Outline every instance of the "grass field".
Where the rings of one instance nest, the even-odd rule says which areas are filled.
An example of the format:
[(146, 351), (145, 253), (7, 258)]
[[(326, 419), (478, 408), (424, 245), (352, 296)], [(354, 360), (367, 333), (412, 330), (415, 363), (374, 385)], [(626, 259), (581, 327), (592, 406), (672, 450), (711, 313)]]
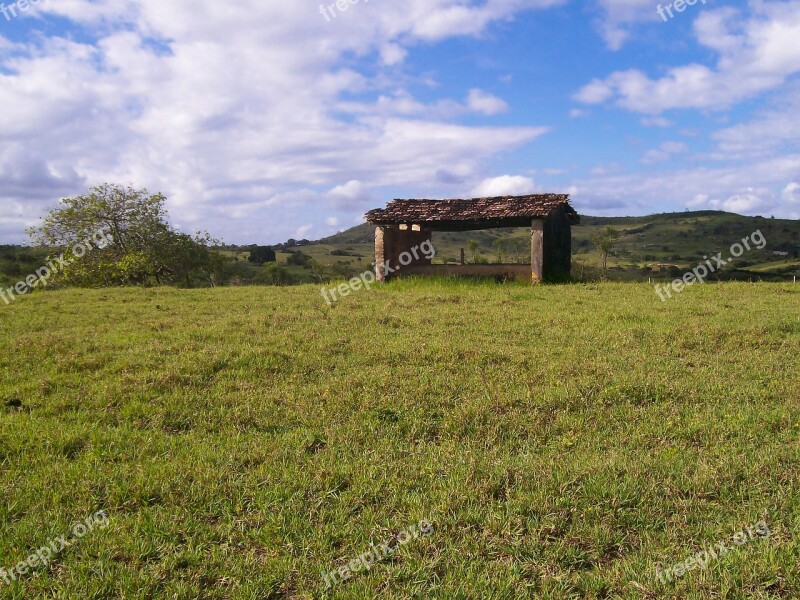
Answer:
[[(0, 308), (2, 378), (0, 385), (0, 567), (10, 568), (100, 509), (108, 513), (109, 526), (86, 534), (50, 562), (7, 585), (0, 579), (0, 597), (17, 598), (703, 598), (799, 598), (800, 588), (800, 285), (731, 283), (695, 286), (664, 304), (646, 284), (548, 286), (406, 280), (350, 296), (329, 309), (315, 286), (279, 288), (68, 290), (37, 294)], [(324, 592), (323, 575), (424, 519), (431, 521), (433, 534), (404, 544), (387, 561)], [(656, 578), (656, 564), (671, 565), (765, 518), (772, 535), (750, 542), (666, 585)]]

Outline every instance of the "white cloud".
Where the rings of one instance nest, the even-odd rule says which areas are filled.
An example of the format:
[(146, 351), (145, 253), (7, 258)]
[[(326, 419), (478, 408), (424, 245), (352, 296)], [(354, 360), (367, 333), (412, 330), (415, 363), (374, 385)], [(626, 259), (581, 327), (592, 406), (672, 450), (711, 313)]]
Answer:
[(535, 8), (546, 8), (563, 4), (564, 0), (499, 0), (489, 1), (482, 5), (469, 6), (459, 0), (417, 0), (413, 2), (397, 2), (397, 4), (412, 4), (417, 11), (412, 30), (413, 35), (425, 40), (438, 40), (455, 35), (475, 35), (480, 33), (493, 21), (510, 18), (518, 11)]
[(351, 210), (369, 210), (369, 205), (373, 202), (371, 193), (365, 184), (356, 180), (351, 180), (345, 184), (336, 187), (330, 190), (327, 195), (333, 200), (333, 203), (337, 208)]
[[(657, 172), (636, 173), (620, 169), (595, 169), (589, 179), (572, 182), (578, 189), (576, 200), (584, 211), (591, 212), (596, 207), (616, 202), (624, 206), (629, 214), (648, 214), (667, 207), (697, 209), (714, 209), (749, 214), (766, 214), (800, 219), (798, 180), (800, 169), (800, 138), (795, 129), (797, 110), (800, 106), (800, 84), (785, 87), (773, 103), (757, 111), (751, 119), (712, 133), (709, 138), (717, 143), (716, 148), (704, 155), (693, 153), (690, 161), (676, 159), (690, 150), (683, 142), (672, 140), (645, 154), (643, 162), (674, 161), (672, 168), (660, 167)], [(680, 131), (684, 135), (691, 135), (692, 131)]]
[(505, 112), (508, 108), (507, 103), (501, 99), (489, 93), (479, 89), (473, 89), (469, 92), (467, 104), (470, 109), (476, 112), (488, 115), (493, 115)]
[(696, 209), (707, 208), (750, 214), (767, 214), (794, 218), (798, 208), (780, 197), (780, 192), (800, 169), (800, 152), (791, 155), (775, 157), (749, 163), (746, 168), (736, 164), (714, 168), (701, 165), (679, 168), (647, 174), (626, 172), (598, 175), (571, 183), (580, 190), (574, 196), (588, 215), (595, 206), (615, 205), (615, 214), (620, 215), (619, 207), (624, 207), (627, 214), (649, 214), (665, 206), (684, 207)]
[[(636, 173), (620, 168), (596, 168), (588, 179), (571, 182), (576, 187), (575, 200), (584, 212), (602, 214), (611, 205), (613, 214), (620, 214), (620, 206), (630, 214), (647, 214), (666, 208), (714, 209), (749, 214), (766, 214), (792, 218), (800, 218), (800, 191), (797, 183), (800, 170), (800, 129), (796, 128), (800, 99), (800, 83), (783, 87), (772, 103), (756, 111), (750, 120), (718, 130), (709, 136), (717, 146), (705, 155), (693, 154), (690, 161), (677, 159), (690, 150), (683, 142), (673, 140), (660, 145), (643, 156), (643, 162), (650, 164), (669, 161), (675, 163), (672, 167), (661, 165), (656, 173)], [(680, 130), (682, 136), (698, 135), (692, 130)]]
[(24, 229), (38, 221), (37, 217), (44, 214), (45, 210), (55, 206), (60, 198), (68, 196), (75, 190), (85, 187), (86, 181), (68, 161), (58, 157), (48, 158), (44, 150), (35, 151), (20, 143), (14, 142), (0, 149), (0, 238), (19, 241), (25, 241)]
[(707, 208), (740, 214), (759, 215), (772, 214), (783, 209), (776, 203), (770, 190), (766, 189), (757, 190), (749, 188), (731, 195), (724, 199), (713, 198), (706, 194), (699, 194), (691, 201), (686, 203), (686, 208), (699, 209)]
[(687, 208), (695, 209), (708, 206), (710, 198), (707, 194), (696, 194), (692, 200), (686, 202), (685, 204)]
[[(614, 91), (609, 82), (596, 79), (583, 87), (574, 97), (577, 101), (588, 104), (598, 104), (603, 103), (610, 99), (614, 96)], [(626, 73), (635, 73), (630, 71)]]
[[(345, 196), (353, 180), (372, 190), (391, 187), (435, 186), (442, 170), (471, 177), (498, 153), (510, 151), (543, 135), (545, 127), (480, 127), (455, 124), (453, 119), (471, 112), (495, 114), (505, 108), (504, 101), (478, 89), (466, 100), (444, 98), (429, 106), (414, 99), (394, 73), (412, 50), (451, 36), (481, 36), (491, 24), (512, 19), (521, 11), (558, 5), (564, 0), (498, 0), (467, 6), (460, 0), (400, 0), (390, 3), (360, 3), (329, 23), (319, 14), (317, 3), (197, 0), (191, 5), (156, 0), (41, 2), (36, 12), (70, 22), (88, 35), (37, 37), (12, 45), (0, 35), (0, 105), (15, 109), (0, 111), (0, 146), (28, 159), (0, 173), (0, 236), (20, 229), (20, 212), (28, 225), (60, 196), (83, 192), (87, 185), (109, 181), (134, 183), (168, 195), (171, 218), (188, 229), (207, 228), (227, 241), (283, 240), (313, 220), (314, 232), (322, 230), (331, 212), (343, 222), (352, 222), (367, 200)], [(345, 98), (359, 97), (359, 108), (342, 117)], [(340, 194), (324, 192), (338, 186)]]
[(508, 110), (508, 105), (502, 99), (480, 89), (471, 89), (463, 104), (451, 99), (444, 99), (428, 104), (423, 103), (414, 98), (409, 92), (403, 89), (398, 89), (387, 95), (380, 95), (375, 102), (358, 102), (348, 101), (339, 103), (337, 107), (339, 111), (356, 115), (389, 117), (394, 116), (414, 116), (445, 120), (452, 120), (470, 114), (495, 115)]
[(800, 121), (797, 117), (800, 112), (800, 84), (795, 84), (784, 88), (779, 96), (766, 108), (761, 110), (750, 120), (715, 132), (712, 137), (717, 143), (717, 149), (710, 157), (720, 160), (748, 160), (776, 154), (784, 154), (800, 149)]
[(603, 14), (600, 24), (601, 33), (608, 47), (613, 50), (619, 50), (629, 38), (632, 32), (632, 25), (647, 21), (654, 21), (658, 18), (653, 0), (599, 0), (599, 4)]
[(642, 157), (641, 162), (645, 164), (654, 164), (664, 162), (671, 159), (674, 155), (688, 152), (689, 150), (688, 146), (684, 143), (672, 141), (663, 142), (657, 149), (650, 150)]
[(621, 171), (620, 165), (612, 164), (610, 165), (600, 165), (593, 167), (590, 171), (590, 175), (601, 176)]
[(800, 45), (796, 41), (800, 36), (800, 2), (792, 0), (787, 2), (762, 1), (751, 3), (751, 14), (746, 18), (734, 9), (705, 10), (696, 18), (694, 30), (698, 43), (717, 53), (719, 57), (714, 68), (695, 63), (672, 68), (661, 79), (651, 79), (639, 70), (618, 71), (603, 79), (595, 79), (579, 91), (574, 98), (589, 105), (612, 101), (619, 106), (637, 112), (653, 115), (672, 109), (699, 108), (721, 110), (783, 84), (788, 77), (800, 71)]
[(404, 61), (408, 53), (402, 46), (392, 43), (388, 43), (381, 47), (380, 53), (382, 62), (384, 65), (391, 66), (398, 64)]
[(786, 202), (794, 204), (800, 204), (800, 183), (794, 182), (790, 182), (784, 189), (782, 193), (782, 197)]
[(313, 224), (305, 224), (296, 229), (294, 237), (298, 239), (306, 239), (308, 235), (314, 228)]
[(735, 194), (722, 201), (711, 200), (709, 204), (713, 207), (730, 212), (746, 214), (756, 212), (763, 209), (767, 209), (771, 206), (771, 202), (750, 189), (742, 193)]
[(535, 183), (532, 179), (522, 176), (515, 176), (506, 175), (498, 177), (485, 179), (473, 189), (472, 194), (476, 197), (493, 197), (511, 195), (523, 195), (536, 193), (536, 187)]
[(664, 128), (671, 127), (674, 123), (663, 117), (658, 116), (654, 117), (643, 117), (640, 121), (643, 126), (650, 127), (659, 127)]
[(550, 176), (554, 176), (563, 175), (569, 173), (570, 169), (564, 168), (543, 168), (540, 172), (545, 175)]

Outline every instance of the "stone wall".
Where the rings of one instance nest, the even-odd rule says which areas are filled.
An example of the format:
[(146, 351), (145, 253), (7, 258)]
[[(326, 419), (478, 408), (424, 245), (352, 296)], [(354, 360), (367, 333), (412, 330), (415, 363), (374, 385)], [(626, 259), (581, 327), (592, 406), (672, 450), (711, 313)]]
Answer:
[(531, 278), (531, 266), (524, 264), (495, 265), (487, 264), (453, 265), (440, 265), (426, 265), (410, 266), (402, 271), (401, 276), (450, 276), (485, 277), (508, 280), (516, 280), (530, 282)]

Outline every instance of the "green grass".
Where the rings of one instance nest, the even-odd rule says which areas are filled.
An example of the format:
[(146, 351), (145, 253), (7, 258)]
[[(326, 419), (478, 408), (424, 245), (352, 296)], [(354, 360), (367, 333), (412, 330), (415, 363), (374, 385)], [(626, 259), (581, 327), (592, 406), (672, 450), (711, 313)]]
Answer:
[[(328, 598), (799, 598), (800, 594), (800, 285), (728, 283), (693, 287), (664, 304), (646, 284), (550, 286), (404, 280), (326, 306), (317, 287), (63, 291), (36, 293), (0, 310), (2, 378), (0, 388), (0, 566), (10, 567), (97, 510), (107, 509), (110, 525), (87, 536), (13, 587), (0, 584), (0, 598), (321, 598), (322, 575), (425, 518), (434, 523), (434, 535), (409, 542), (387, 562), (336, 587)], [(656, 563), (673, 564), (765, 517), (773, 536), (749, 544), (665, 587), (655, 577)]]
[(755, 272), (765, 272), (779, 270), (790, 269), (794, 268), (800, 272), (800, 260), (794, 259), (784, 259), (782, 260), (777, 260), (774, 262), (750, 267), (749, 270)]

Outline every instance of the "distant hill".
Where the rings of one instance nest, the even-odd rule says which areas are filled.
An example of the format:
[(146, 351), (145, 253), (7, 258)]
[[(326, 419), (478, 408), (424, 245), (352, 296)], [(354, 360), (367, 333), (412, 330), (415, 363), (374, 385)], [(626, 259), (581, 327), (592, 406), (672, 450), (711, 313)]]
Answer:
[[(622, 232), (609, 263), (612, 277), (622, 279), (668, 276), (703, 262), (703, 257), (727, 252), (731, 245), (759, 230), (768, 242), (764, 249), (747, 252), (724, 271), (729, 278), (774, 280), (800, 276), (800, 221), (757, 217), (748, 217), (720, 211), (699, 211), (661, 214), (639, 217), (602, 217), (582, 216), (580, 225), (573, 227), (573, 251), (576, 268), (596, 269), (599, 261), (591, 241), (593, 235), (610, 225)], [(524, 256), (528, 256), (529, 232), (523, 228), (464, 232), (443, 232), (434, 234), (433, 241), (437, 251), (437, 262), (455, 262), (459, 260), (461, 248), (467, 249), (469, 240), (478, 241), (480, 260), (498, 262), (497, 240), (507, 248), (503, 262), (516, 262), (513, 239), (518, 239), (525, 245)], [(361, 257), (362, 264), (373, 261), (374, 225), (363, 224), (305, 246), (301, 249), (323, 263), (341, 260), (341, 255), (335, 256), (330, 252), (343, 253)]]
[[(580, 225), (573, 227), (573, 276), (579, 279), (593, 279), (599, 277), (599, 256), (591, 242), (592, 236), (607, 226), (614, 226), (621, 234), (610, 259), (607, 277), (619, 280), (675, 279), (704, 261), (704, 256), (712, 256), (719, 252), (726, 254), (731, 246), (759, 229), (768, 243), (764, 249), (749, 251), (722, 271), (720, 279), (779, 281), (800, 276), (800, 221), (745, 216), (715, 211), (703, 211), (651, 215), (642, 217), (600, 217), (582, 216)], [(352, 277), (370, 268), (374, 258), (374, 225), (363, 224), (318, 241), (300, 240), (276, 248), (278, 263), (258, 267), (248, 262), (249, 247), (229, 246), (224, 249), (233, 260), (219, 283), (225, 285), (312, 283)], [(459, 262), (461, 248), (465, 249), (469, 263), (473, 260), (469, 242), (473, 239), (478, 245), (476, 260), (484, 262), (529, 262), (530, 235), (527, 227), (456, 233), (434, 233), (433, 242), (437, 252), (436, 262)], [(48, 250), (16, 246), (0, 246), (0, 287), (10, 287), (44, 263)], [(288, 263), (293, 252), (309, 255), (314, 261)]]
[(345, 244), (374, 243), (374, 237), (375, 227), (369, 223), (364, 223), (326, 238), (324, 238), (314, 243), (325, 244), (340, 245)]

